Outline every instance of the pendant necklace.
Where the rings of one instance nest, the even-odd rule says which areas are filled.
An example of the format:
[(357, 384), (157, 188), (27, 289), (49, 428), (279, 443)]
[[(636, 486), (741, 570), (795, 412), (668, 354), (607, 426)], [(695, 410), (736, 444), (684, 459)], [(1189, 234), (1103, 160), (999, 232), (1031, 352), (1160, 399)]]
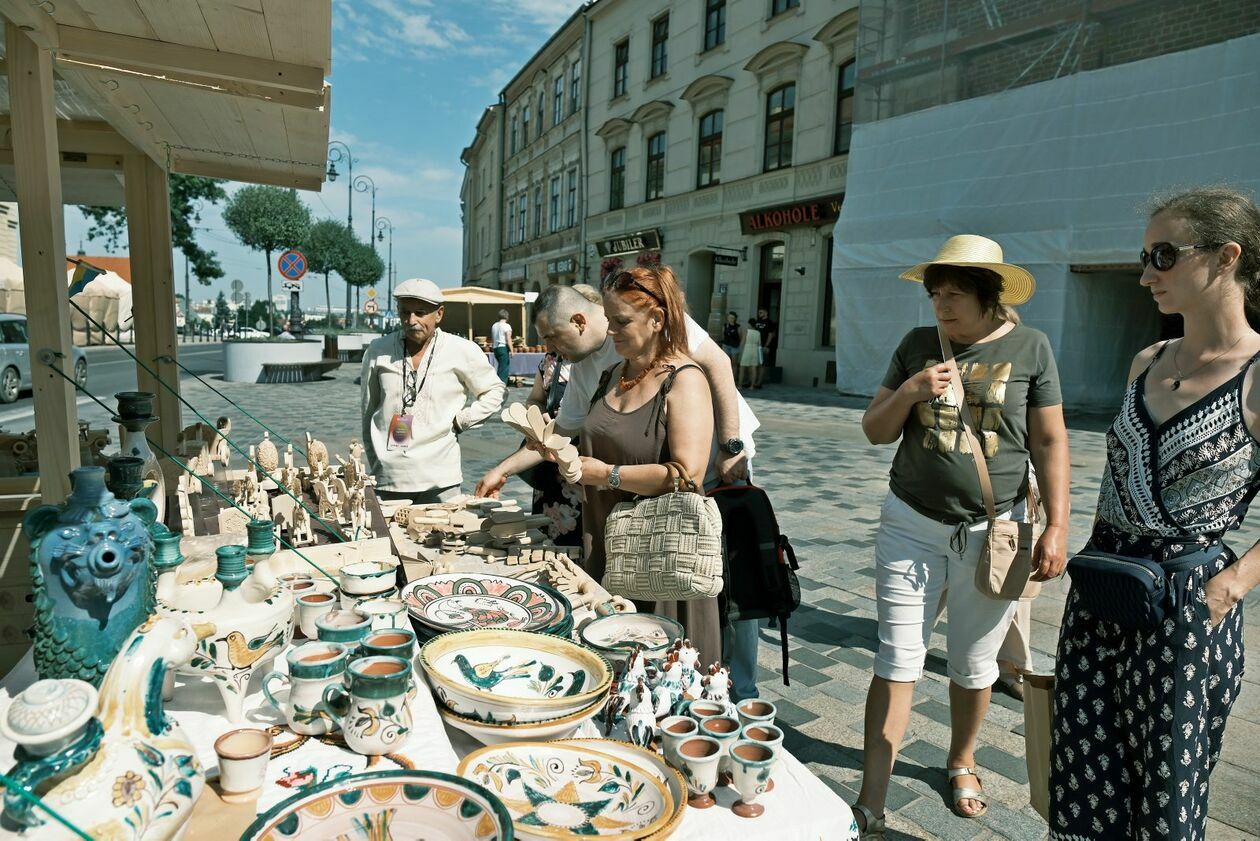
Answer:
[(1188, 375), (1183, 375), (1177, 360), (1181, 340), (1174, 349), (1172, 361), (1177, 372), (1177, 376), (1173, 381), (1171, 388), (1172, 391), (1177, 391), (1181, 386), (1181, 382), (1189, 376), (1192, 376), (1216, 361), (1236, 347), (1245, 335), (1240, 337), (1226, 349), (1202, 365), (1195, 369)]
[[(658, 359), (654, 358), (647, 365), (640, 373), (631, 379), (627, 379), (623, 376), (619, 376), (619, 388), (623, 393), (629, 391), (640, 383), (658, 364)], [(623, 371), (626, 369), (623, 364)]]

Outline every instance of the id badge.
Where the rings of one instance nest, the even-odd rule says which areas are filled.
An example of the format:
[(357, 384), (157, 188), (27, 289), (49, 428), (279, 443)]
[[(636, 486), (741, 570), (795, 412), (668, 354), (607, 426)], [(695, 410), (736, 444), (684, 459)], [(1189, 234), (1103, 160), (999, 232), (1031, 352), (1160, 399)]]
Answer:
[(409, 413), (403, 414), (395, 413), (392, 417), (388, 431), (387, 450), (404, 449), (409, 447), (412, 442), (413, 430), (413, 415)]

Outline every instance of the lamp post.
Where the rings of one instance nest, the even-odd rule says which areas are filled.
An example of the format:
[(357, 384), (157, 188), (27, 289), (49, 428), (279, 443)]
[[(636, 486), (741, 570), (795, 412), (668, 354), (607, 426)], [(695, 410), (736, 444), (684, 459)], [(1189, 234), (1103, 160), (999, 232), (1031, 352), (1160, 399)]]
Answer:
[(348, 204), (347, 215), (347, 228), (352, 230), (352, 216), (353, 184), (354, 180), (353, 173), (353, 159), (351, 151), (347, 144), (338, 140), (334, 140), (329, 143), (328, 152), (328, 159), (329, 163), (326, 175), (329, 182), (335, 182), (339, 174), (336, 168), (336, 163), (345, 160), (347, 169)]
[(389, 238), (387, 268), (386, 276), (388, 285), (388, 296), (386, 306), (387, 312), (393, 305), (392, 291), (393, 281), (392, 244), (393, 227), (392, 222), (388, 217), (382, 216), (376, 222), (376, 241), (384, 241), (384, 231), (388, 230), (389, 234)]
[(371, 200), (372, 216), (368, 239), (375, 251), (376, 247), (374, 238), (374, 234), (376, 227), (376, 222), (375, 203), (377, 188), (371, 176), (361, 175), (352, 182), (355, 190), (366, 193), (370, 191), (371, 195)]

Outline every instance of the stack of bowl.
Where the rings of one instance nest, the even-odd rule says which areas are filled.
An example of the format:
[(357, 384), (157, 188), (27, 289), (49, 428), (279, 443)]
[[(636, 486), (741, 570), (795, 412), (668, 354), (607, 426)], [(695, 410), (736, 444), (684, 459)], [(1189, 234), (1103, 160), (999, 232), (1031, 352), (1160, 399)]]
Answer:
[(572, 605), (565, 596), (548, 586), (490, 573), (448, 573), (417, 579), (407, 584), (401, 595), (410, 615), (419, 641), (426, 641), (447, 632), (477, 629), (497, 629), (529, 631), (564, 637), (570, 636), (573, 629)]
[(604, 657), (576, 643), (549, 634), (507, 630), (472, 630), (444, 634), (427, 642), (420, 651), (420, 665), (446, 723), (489, 745), (512, 740), (566, 738), (603, 709), (612, 681), (612, 668)]

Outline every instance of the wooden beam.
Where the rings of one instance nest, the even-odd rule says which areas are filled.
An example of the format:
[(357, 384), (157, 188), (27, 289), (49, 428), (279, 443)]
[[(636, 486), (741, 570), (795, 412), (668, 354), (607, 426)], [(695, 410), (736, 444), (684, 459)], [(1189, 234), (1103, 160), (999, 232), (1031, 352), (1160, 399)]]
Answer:
[[(63, 152), (58, 159), (63, 172), (68, 169), (80, 169), (101, 170), (122, 172), (124, 168), (124, 157)], [(0, 164), (17, 165), (17, 159), (13, 150), (6, 145), (0, 145)]]
[[(181, 428), (181, 405), (177, 396), (180, 385), (179, 372), (173, 361), (158, 361), (158, 357), (176, 357), (175, 303), (168, 180), (166, 172), (147, 156), (136, 154), (125, 158), (125, 192), (133, 293), (133, 318), (136, 356), (155, 372), (164, 384), (143, 368), (136, 367), (139, 390), (155, 393), (159, 420), (147, 433), (168, 452), (176, 453), (178, 434)], [(172, 465), (162, 458), (164, 472)]]
[[(59, 150), (63, 153), (75, 153), (100, 156), (111, 156), (119, 158), (118, 167), (121, 167), (121, 156), (134, 153), (137, 149), (108, 123), (103, 121), (86, 121), (58, 120), (56, 124)], [(10, 115), (0, 115), (0, 149), (12, 149), (12, 120)]]
[(60, 502), (70, 493), (69, 472), (79, 466), (77, 411), (74, 386), (39, 360), (49, 352), (66, 373), (72, 354), (66, 272), (64, 227), (51, 55), (14, 24), (6, 24), (9, 98), (14, 130), (12, 139), (16, 170), (21, 239), (28, 318), (28, 331), (42, 498), (47, 504)]
[(57, 24), (51, 15), (43, 10), (37, 3), (32, 3), (27, 0), (0, 0), (0, 15), (26, 34), (29, 39), (42, 49), (53, 50), (58, 46), (58, 37)]
[(96, 109), (127, 143), (150, 157), (160, 165), (164, 166), (167, 159), (166, 150), (139, 123), (128, 106), (125, 96), (115, 89), (117, 85), (108, 84), (109, 80), (99, 74), (77, 65), (58, 65), (58, 75), (78, 92), (92, 102)]
[(189, 175), (194, 175), (255, 184), (262, 184), (320, 192), (323, 182), (322, 165), (317, 168), (320, 172), (316, 175), (301, 175), (240, 165), (173, 156), (171, 164), (171, 171)]

